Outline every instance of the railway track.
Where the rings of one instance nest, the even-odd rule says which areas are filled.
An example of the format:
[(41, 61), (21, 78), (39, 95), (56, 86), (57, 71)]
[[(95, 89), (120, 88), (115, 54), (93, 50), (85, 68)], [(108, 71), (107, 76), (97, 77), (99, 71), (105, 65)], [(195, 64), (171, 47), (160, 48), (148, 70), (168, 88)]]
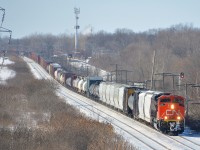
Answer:
[[(158, 148), (161, 149), (167, 149), (169, 150), (169, 148), (168, 148), (161, 143), (159, 143), (154, 139), (146, 135), (140, 131), (135, 128), (132, 127), (124, 123), (118, 119), (114, 117), (113, 116), (106, 113), (95, 107), (91, 107), (91, 104), (89, 104), (85, 102), (80, 99), (78, 99), (72, 95), (68, 95), (70, 94), (68, 92), (64, 93), (59, 91), (56, 91), (61, 94), (62, 94), (62, 97), (67, 98), (69, 104), (69, 100), (75, 102), (75, 106), (77, 103), (79, 107), (80, 105), (82, 110), (83, 109), (92, 113), (94, 119), (96, 115), (98, 119), (102, 119), (102, 121), (106, 121), (106, 122), (110, 123), (121, 132), (123, 132), (127, 134), (133, 138), (131, 139), (140, 143), (140, 145), (144, 145), (141, 147), (144, 147), (146, 149), (154, 149), (154, 150)], [(154, 146), (151, 145), (156, 145), (156, 147)], [(90, 117), (92, 117), (91, 115)]]
[[(168, 136), (161, 133), (152, 128), (148, 127), (143, 124), (136, 121), (113, 110), (93, 101), (92, 101), (85, 97), (73, 92), (59, 84), (59, 88), (56, 92), (65, 99), (66, 99), (67, 103), (71, 104), (77, 107), (82, 111), (91, 117), (100, 121), (102, 121), (110, 123), (114, 126), (116, 131), (122, 135), (128, 140), (129, 138), (129, 142), (137, 146), (142, 149), (176, 149), (200, 149), (200, 144), (196, 143), (181, 136), (175, 137)], [(31, 63), (29, 65), (33, 67), (42, 78), (52, 80), (51, 76), (42, 68), (31, 60), (27, 59), (27, 63)]]

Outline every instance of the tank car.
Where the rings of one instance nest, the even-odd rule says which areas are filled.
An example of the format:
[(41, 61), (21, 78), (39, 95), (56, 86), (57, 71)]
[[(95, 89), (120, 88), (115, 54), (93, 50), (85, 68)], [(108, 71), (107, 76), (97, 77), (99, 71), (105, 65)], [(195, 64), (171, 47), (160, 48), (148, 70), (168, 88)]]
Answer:
[(78, 92), (81, 93), (82, 93), (82, 89), (84, 89), (82, 87), (84, 82), (84, 78), (82, 76), (78, 82)]
[(74, 80), (73, 81), (73, 89), (74, 87), (77, 92), (78, 90), (78, 84), (81, 79), (80, 75), (79, 77), (78, 77)]
[(82, 91), (85, 95), (87, 92), (87, 80), (84, 80), (82, 87)]
[(48, 65), (47, 69), (49, 74), (54, 78), (55, 78), (54, 73), (58, 68), (60, 68), (62, 67), (58, 64), (56, 63), (52, 63)]
[(76, 80), (77, 76), (73, 74), (72, 74), (66, 77), (66, 84), (67, 86), (72, 88), (74, 83), (74, 80)]

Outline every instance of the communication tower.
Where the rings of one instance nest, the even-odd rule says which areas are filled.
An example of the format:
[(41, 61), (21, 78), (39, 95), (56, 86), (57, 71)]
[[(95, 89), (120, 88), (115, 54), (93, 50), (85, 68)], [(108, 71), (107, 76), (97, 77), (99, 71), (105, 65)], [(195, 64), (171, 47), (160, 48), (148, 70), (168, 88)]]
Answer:
[(76, 24), (74, 28), (75, 28), (75, 54), (77, 52), (78, 46), (78, 29), (81, 27), (78, 25), (78, 21), (79, 17), (78, 15), (80, 14), (80, 8), (76, 8), (75, 6), (74, 10), (76, 22)]

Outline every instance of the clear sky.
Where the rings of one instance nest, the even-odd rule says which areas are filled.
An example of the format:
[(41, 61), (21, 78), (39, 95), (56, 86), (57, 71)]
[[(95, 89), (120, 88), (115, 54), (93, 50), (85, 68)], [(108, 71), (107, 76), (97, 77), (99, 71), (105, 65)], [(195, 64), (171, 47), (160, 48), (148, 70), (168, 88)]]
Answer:
[[(144, 31), (155, 28), (167, 28), (173, 25), (181, 23), (186, 24), (191, 24), (195, 27), (200, 28), (200, 0), (0, 0), (0, 7), (5, 8), (6, 14), (3, 26), (13, 31), (13, 38), (20, 38), (31, 34), (38, 33), (50, 33), (54, 35), (58, 35), (63, 33), (70, 34), (74, 33), (75, 18), (74, 13), (74, 6), (80, 8), (80, 16), (79, 20), (80, 30), (78, 31), (84, 31), (85, 28), (90, 25), (93, 27), (93, 31), (96, 32), (103, 30), (109, 32), (114, 32), (118, 28), (127, 28), (132, 30), (135, 32), (139, 32)], [(0, 12), (0, 13), (2, 17), (2, 12)]]

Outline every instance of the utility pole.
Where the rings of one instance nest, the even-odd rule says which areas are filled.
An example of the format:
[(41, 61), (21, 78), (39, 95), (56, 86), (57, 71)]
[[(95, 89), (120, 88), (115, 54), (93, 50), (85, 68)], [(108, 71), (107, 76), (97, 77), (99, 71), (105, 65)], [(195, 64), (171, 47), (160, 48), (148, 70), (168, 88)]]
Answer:
[(80, 14), (80, 8), (76, 8), (75, 6), (74, 10), (76, 22), (75, 29), (75, 54), (77, 52), (78, 46), (78, 29), (81, 27), (78, 25), (78, 21), (79, 17), (78, 15)]
[(154, 69), (155, 63), (156, 50), (154, 50), (153, 59), (152, 71), (151, 78), (151, 88), (150, 89), (152, 90), (154, 85), (153, 82)]

